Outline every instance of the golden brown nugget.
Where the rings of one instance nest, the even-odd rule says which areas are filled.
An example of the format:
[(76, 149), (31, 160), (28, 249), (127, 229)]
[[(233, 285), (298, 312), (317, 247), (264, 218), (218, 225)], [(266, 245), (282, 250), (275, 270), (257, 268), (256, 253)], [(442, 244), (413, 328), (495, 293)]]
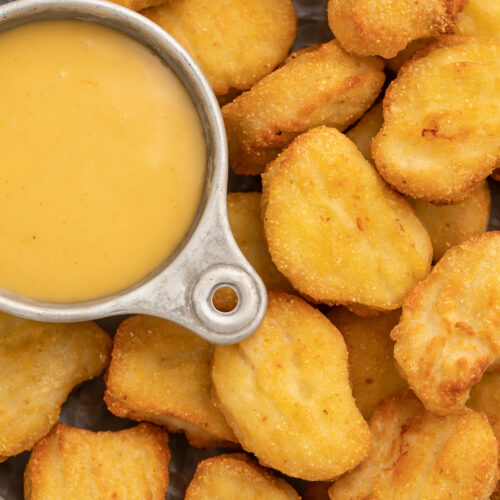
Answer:
[(268, 309), (262, 324), (252, 336), (237, 345), (215, 347), (212, 373), (215, 399), (244, 449), (255, 454), (262, 465), (274, 468), (288, 475), (312, 481), (331, 479), (353, 468), (367, 456), (370, 446), (370, 436), (367, 425), (356, 406), (349, 386), (346, 345), (339, 331), (317, 310), (298, 297), (279, 292), (269, 292)]
[(470, 194), (476, 185), (494, 170), (500, 154), (500, 39), (450, 36), (443, 36), (420, 51), (403, 67), (388, 89), (384, 99), (384, 126), (372, 143), (372, 154), (377, 168), (387, 182), (404, 194), (439, 204), (458, 203)]
[[(277, 269), (270, 256), (264, 234), (263, 225), (260, 213), (260, 206), (261, 194), (256, 192), (232, 193), (227, 195), (227, 205), (229, 221), (233, 235), (239, 247), (249, 262), (261, 277), (268, 291), (280, 289), (289, 292), (294, 291), (286, 279)], [(222, 311), (232, 311), (238, 302), (234, 295), (222, 290), (215, 295), (213, 301), (216, 308)]]
[(151, 7), (156, 6), (171, 0), (109, 0), (114, 3), (128, 8), (132, 10), (139, 11)]
[(0, 312), (0, 462), (9, 457), (31, 449), (36, 442), (49, 431), (59, 418), (61, 407), (72, 390), (78, 385), (100, 374), (108, 364), (111, 347), (111, 338), (93, 322), (66, 324), (41, 323), (18, 318)]
[(211, 403), (211, 387), (210, 366), (213, 353), (213, 346), (193, 333), (172, 322), (154, 317), (138, 315), (127, 318), (120, 326), (114, 339), (111, 363), (106, 376), (106, 390), (104, 398), (109, 410), (115, 415), (140, 421), (145, 420), (164, 426), (171, 432), (184, 431), (190, 443), (194, 446), (203, 448), (215, 446), (227, 441), (236, 441), (236, 438), (220, 413)]
[(441, 259), (445, 252), (450, 248), (476, 235), (483, 233), (487, 230), (491, 205), (491, 197), (487, 181), (482, 181), (471, 193), (467, 198), (461, 202), (453, 205), (437, 206), (425, 201), (408, 198), (409, 203), (429, 234), (433, 248), (433, 260), (437, 261)]
[(296, 15), (291, 0), (175, 0), (141, 12), (168, 32), (187, 50), (203, 71), (216, 95), (221, 96), (225, 95), (231, 90), (246, 90), (277, 67), (286, 57), (295, 39), (297, 23)]
[(464, 11), (458, 17), (458, 21), (454, 31), (458, 34), (471, 36), (475, 35), (493, 37), (500, 37), (500, 2), (492, 0), (469, 0), (468, 4)]
[(468, 0), (426, 0), (422, 1), (400, 0), (330, 0), (328, 4), (328, 19), (330, 27), (338, 40), (348, 52), (361, 56), (379, 55), (390, 59), (406, 47), (411, 41), (452, 32), (458, 15), (465, 7)]
[(263, 177), (263, 196), (262, 203), (265, 233), (273, 261), (295, 289), (315, 301), (331, 305), (344, 304), (359, 304), (382, 310), (399, 309), (409, 288), (428, 274), (432, 255), (432, 247), (427, 233), (404, 198), (390, 189), (348, 138), (335, 129), (320, 126), (300, 136), (274, 161), (269, 164)]
[(300, 500), (299, 496), (293, 488), (282, 479), (274, 476), (271, 472), (264, 469), (248, 456), (244, 454), (226, 454), (203, 460), (199, 463), (193, 479), (186, 490), (185, 500), (255, 500), (259, 499), (268, 500)]
[(402, 395), (388, 397), (377, 407), (370, 422), (373, 441), (371, 452), (367, 460), (355, 469), (338, 480), (329, 490), (330, 500), (377, 500), (398, 499), (455, 500), (488, 499), (495, 486), (497, 459), (497, 444), (490, 425), (485, 415), (466, 409), (453, 416), (439, 417), (429, 414), (413, 394), (409, 392)]
[[(467, 403), (470, 408), (483, 413), (487, 416), (497, 441), (499, 453), (499, 467), (498, 478), (500, 478), (500, 372), (486, 372), (480, 382), (471, 389), (470, 398)], [(491, 498), (500, 498), (500, 483), (497, 483), (497, 487), (494, 494)]]
[[(464, 201), (452, 205), (438, 206), (422, 200), (418, 200), (408, 197), (408, 201), (430, 236), (433, 248), (433, 260), (438, 261), (448, 249), (471, 237), (485, 232), (488, 226), (491, 204), (491, 197), (487, 181), (482, 181)], [(383, 125), (382, 104), (377, 104), (346, 134), (356, 145), (367, 160), (371, 161), (370, 143), (375, 136)]]
[(380, 401), (389, 395), (400, 393), (408, 388), (408, 384), (403, 380), (397, 372), (393, 353), (394, 343), (390, 337), (391, 330), (397, 325), (401, 314), (400, 309), (377, 317), (360, 317), (344, 308), (336, 308), (329, 311), (327, 316), (343, 335), (348, 351), (349, 371), (353, 394), (357, 405), (365, 419), (369, 420), (375, 408)]
[(464, 406), (472, 386), (478, 382), (486, 369), (500, 358), (500, 232), (487, 232), (450, 249), (436, 265), (428, 277), (413, 288), (405, 298), (401, 320), (390, 336), (396, 341), (394, 354), (411, 387), (429, 411), (438, 415), (447, 415), (461, 410)]
[(284, 65), (257, 83), (250, 89), (222, 108), (228, 139), (230, 165), (237, 174), (259, 175), (268, 162), (274, 159), (281, 150), (298, 134), (322, 124), (343, 130), (356, 121), (372, 104), (380, 92), (385, 79), (382, 60), (375, 58), (358, 58), (348, 55), (335, 40), (310, 50), (301, 50), (294, 57), (290, 57)]
[(35, 445), (26, 468), (24, 478), (24, 492), (25, 500), (83, 500), (96, 499), (133, 500), (164, 500), (169, 481), (169, 472), (168, 468), (170, 457), (167, 432), (159, 427), (146, 423), (118, 432), (95, 432), (71, 427), (59, 422), (49, 434)]

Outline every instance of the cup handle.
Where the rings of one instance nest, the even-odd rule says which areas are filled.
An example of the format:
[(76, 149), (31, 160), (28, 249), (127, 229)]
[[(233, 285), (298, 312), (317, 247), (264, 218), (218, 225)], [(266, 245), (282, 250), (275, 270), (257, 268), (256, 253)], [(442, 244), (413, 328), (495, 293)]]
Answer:
[[(267, 296), (265, 287), (260, 277), (243, 256), (232, 235), (227, 219), (224, 196), (224, 207), (216, 200), (211, 209), (207, 209), (186, 245), (175, 259), (151, 281), (137, 291), (140, 296), (131, 296), (131, 302), (126, 307), (130, 310), (169, 319), (192, 331), (211, 343), (218, 344), (230, 344), (239, 342), (255, 331), (263, 319), (267, 306)], [(214, 294), (220, 287), (228, 286), (234, 290), (238, 298), (238, 305), (230, 312), (222, 312), (216, 309), (212, 301)]]

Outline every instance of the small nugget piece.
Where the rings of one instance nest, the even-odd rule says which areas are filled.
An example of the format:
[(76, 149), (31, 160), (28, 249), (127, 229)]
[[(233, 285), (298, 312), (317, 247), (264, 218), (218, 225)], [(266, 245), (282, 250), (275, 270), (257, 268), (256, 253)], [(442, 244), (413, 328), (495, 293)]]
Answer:
[[(471, 389), (470, 398), (467, 403), (467, 406), (474, 410), (486, 414), (497, 440), (499, 453), (498, 474), (498, 478), (500, 478), (500, 372), (486, 372), (480, 382)], [(491, 499), (500, 498), (500, 482), (498, 482), (494, 495)]]
[(397, 325), (401, 314), (400, 310), (374, 317), (360, 317), (344, 308), (335, 308), (330, 311), (327, 316), (340, 331), (345, 339), (348, 351), (349, 371), (353, 394), (357, 405), (365, 419), (369, 420), (377, 404), (388, 395), (399, 393), (407, 389), (409, 385), (397, 374), (393, 352), (394, 342), (390, 337), (391, 330)]
[(420, 51), (402, 68), (387, 90), (384, 100), (384, 126), (372, 143), (372, 154), (377, 168), (383, 177), (399, 191), (410, 196), (439, 204), (458, 203), (470, 194), (476, 185), (494, 170), (500, 155), (500, 39), (450, 36), (443, 36)]
[(299, 496), (293, 488), (282, 479), (274, 476), (271, 472), (264, 469), (248, 456), (244, 454), (226, 454), (203, 460), (198, 465), (193, 479), (186, 490), (185, 500), (254, 500), (258, 499), (269, 500), (300, 500)]
[(288, 475), (312, 481), (331, 479), (353, 468), (367, 456), (370, 446), (370, 435), (367, 426), (355, 404), (349, 384), (346, 347), (340, 332), (317, 310), (298, 297), (279, 292), (269, 292), (268, 309), (262, 324), (252, 336), (236, 345), (216, 346), (212, 372), (215, 399), (244, 449), (255, 454), (262, 465), (272, 467)]
[(0, 461), (29, 449), (48, 432), (58, 419), (62, 405), (75, 387), (83, 382), (99, 375), (108, 364), (111, 347), (111, 338), (93, 322), (66, 324), (41, 323), (18, 318), (0, 312)]
[[(254, 192), (246, 193), (232, 193), (227, 195), (227, 205), (229, 221), (233, 235), (239, 247), (249, 262), (261, 277), (268, 291), (279, 289), (292, 292), (292, 288), (286, 279), (277, 269), (270, 256), (264, 234), (263, 224), (260, 213), (260, 206), (261, 194)], [(214, 295), (213, 301), (216, 308), (221, 311), (232, 311), (237, 303), (233, 295), (228, 293), (223, 293), (225, 289), (222, 289)]]
[(93, 432), (72, 427), (60, 423), (34, 447), (25, 471), (24, 482), (24, 490), (25, 500), (87, 500), (91, 499), (138, 500), (164, 500), (169, 482), (169, 467), (170, 455), (167, 432), (159, 427), (145, 423), (119, 432)]
[(375, 58), (358, 58), (348, 55), (335, 40), (311, 49), (303, 49), (289, 57), (284, 65), (257, 83), (253, 87), (222, 108), (228, 139), (230, 165), (237, 174), (257, 175), (261, 173), (268, 162), (274, 159), (281, 150), (297, 135), (322, 124), (343, 130), (356, 121), (372, 104), (380, 92), (385, 79), (382, 60)]
[(400, 0), (330, 0), (328, 4), (328, 19), (330, 27), (346, 51), (359, 56), (379, 55), (388, 58), (392, 58), (414, 40), (452, 32), (458, 15), (465, 7), (468, 0), (426, 0), (422, 1)]
[(500, 37), (500, 2), (492, 0), (469, 0), (468, 4), (464, 11), (459, 15), (457, 24), (455, 30), (456, 34), (472, 36), (475, 35), (494, 37)]
[(429, 274), (432, 251), (429, 236), (407, 202), (387, 185), (348, 138), (335, 129), (320, 127), (299, 136), (275, 161), (269, 164), (263, 177), (263, 197), (262, 201), (265, 233), (273, 260), (295, 289), (315, 301), (331, 305), (343, 305), (359, 304), (382, 310), (399, 309), (409, 288)]
[(500, 232), (487, 232), (450, 249), (436, 265), (429, 276), (411, 290), (405, 299), (401, 321), (391, 334), (396, 343), (394, 354), (411, 387), (429, 411), (438, 415), (445, 415), (457, 412), (463, 408), (468, 397), (470, 388), (480, 380), (483, 372), (500, 358)]
[(268, 74), (285, 59), (295, 39), (297, 23), (296, 15), (291, 0), (173, 0), (141, 13), (155, 22), (176, 39), (190, 54), (204, 72), (216, 95), (221, 96), (227, 94), (231, 89), (246, 90), (259, 80)]
[[(408, 197), (408, 201), (430, 236), (433, 248), (433, 260), (438, 261), (448, 249), (471, 237), (486, 232), (490, 215), (491, 199), (489, 188), (486, 181), (482, 181), (464, 201), (452, 205), (438, 206), (422, 200), (418, 200)], [(370, 143), (381, 128), (383, 123), (382, 104), (377, 104), (346, 134), (357, 146), (367, 160), (371, 161)]]
[(138, 315), (126, 319), (120, 326), (115, 336), (111, 362), (106, 378), (106, 390), (104, 398), (109, 410), (115, 415), (141, 421), (145, 420), (164, 426), (171, 432), (184, 431), (190, 443), (195, 447), (206, 448), (224, 444), (228, 441), (236, 442), (236, 438), (220, 413), (211, 403), (211, 387), (210, 368), (213, 352), (213, 346), (193, 333), (172, 322), (154, 317)]
[(456, 415), (445, 417), (437, 417), (429, 414), (413, 394), (409, 392), (402, 395), (388, 397), (377, 407), (370, 422), (373, 439), (372, 450), (368, 459), (355, 469), (338, 480), (329, 490), (330, 500), (379, 500), (416, 498), (430, 500), (455, 500), (488, 499), (495, 486), (497, 461), (497, 444), (490, 425), (485, 415), (466, 409)]
[(490, 213), (491, 201), (490, 191), (486, 180), (484, 180), (472, 191), (470, 195), (461, 202), (453, 205), (437, 206), (425, 201), (408, 198), (409, 203), (429, 234), (433, 248), (433, 261), (439, 261), (448, 249), (476, 235), (483, 233), (487, 230)]

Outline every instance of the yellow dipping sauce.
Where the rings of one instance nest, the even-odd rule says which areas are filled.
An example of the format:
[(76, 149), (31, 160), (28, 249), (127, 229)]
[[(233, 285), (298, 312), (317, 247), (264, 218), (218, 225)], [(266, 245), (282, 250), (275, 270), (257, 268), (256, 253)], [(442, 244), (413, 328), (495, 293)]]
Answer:
[(173, 71), (143, 45), (118, 31), (97, 24), (68, 20), (57, 20), (27, 24), (0, 34), (0, 287), (31, 299), (63, 303), (99, 298), (125, 289), (153, 272), (178, 246), (191, 226), (201, 199), (205, 175), (206, 149), (201, 122), (190, 96)]

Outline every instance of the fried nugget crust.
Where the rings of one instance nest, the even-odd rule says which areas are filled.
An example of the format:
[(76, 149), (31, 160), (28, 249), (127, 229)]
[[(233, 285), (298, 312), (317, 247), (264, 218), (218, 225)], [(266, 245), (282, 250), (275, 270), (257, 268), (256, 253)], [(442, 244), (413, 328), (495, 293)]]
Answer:
[(330, 305), (345, 304), (359, 304), (382, 310), (399, 309), (409, 288), (427, 275), (430, 269), (432, 249), (428, 235), (406, 201), (388, 187), (351, 141), (335, 129), (320, 127), (298, 136), (277, 159), (269, 164), (263, 177), (262, 211), (266, 237), (273, 261), (296, 290), (315, 301)]
[(168, 485), (170, 455), (167, 432), (159, 427), (146, 423), (119, 432), (93, 432), (72, 427), (60, 423), (34, 447), (25, 471), (24, 482), (24, 494), (26, 500), (80, 500), (97, 499), (134, 500), (164, 500)]
[(344, 308), (335, 308), (330, 310), (327, 316), (343, 335), (348, 350), (349, 370), (353, 394), (357, 405), (365, 419), (369, 420), (375, 408), (380, 401), (389, 395), (400, 393), (407, 389), (408, 385), (397, 372), (393, 354), (394, 342), (390, 337), (391, 330), (397, 325), (401, 314), (400, 310), (382, 314), (376, 317), (360, 317)]
[(265, 470), (246, 454), (229, 454), (221, 455), (201, 461), (198, 465), (193, 479), (186, 490), (185, 500), (253, 500), (257, 499), (274, 500), (300, 500), (299, 496), (293, 488), (281, 478), (277, 478), (269, 471)]
[(358, 58), (348, 55), (335, 40), (309, 50), (302, 50), (288, 59), (284, 65), (257, 83), (250, 89), (222, 108), (222, 112), (227, 129), (230, 165), (237, 174), (259, 175), (268, 163), (298, 134), (322, 124), (343, 130), (356, 121), (371, 105), (379, 94), (385, 79), (382, 60), (375, 58)]
[(486, 369), (500, 358), (500, 232), (488, 232), (472, 238), (449, 250), (436, 265), (428, 277), (413, 288), (405, 298), (401, 320), (390, 336), (396, 341), (394, 354), (411, 387), (429, 411), (438, 415), (447, 415), (461, 410), (464, 406), (472, 386), (478, 382)]
[(408, 198), (409, 203), (429, 234), (433, 248), (433, 260), (437, 261), (441, 259), (445, 252), (450, 248), (476, 235), (483, 233), (487, 230), (491, 205), (491, 196), (487, 181), (483, 181), (461, 202), (453, 205), (437, 206), (425, 201)]
[(465, 7), (469, 0), (431, 0), (419, 1), (397, 0), (329, 0), (328, 7), (328, 16), (329, 26), (346, 51), (359, 56), (379, 55), (388, 58), (394, 57), (412, 41), (417, 39), (430, 37), (452, 32), (458, 15)]
[(0, 461), (29, 449), (43, 436), (48, 433), (59, 417), (61, 407), (75, 386), (100, 374), (108, 364), (111, 347), (111, 338), (93, 322), (66, 324), (41, 323), (18, 318), (0, 312)]
[(135, 11), (140, 11), (147, 8), (159, 5), (169, 0), (108, 0), (117, 4), (128, 8)]
[[(261, 194), (256, 192), (249, 192), (245, 193), (232, 193), (227, 195), (227, 205), (229, 221), (233, 235), (239, 247), (244, 255), (263, 280), (267, 290), (275, 290), (280, 289), (287, 292), (293, 292), (293, 289), (286, 279), (278, 270), (272, 260), (267, 247), (260, 211)], [(213, 302), (216, 308), (221, 311), (232, 311), (237, 304), (237, 300), (233, 294), (227, 293), (222, 289), (214, 295)]]
[[(500, 478), (500, 372), (486, 372), (480, 382), (471, 389), (470, 398), (467, 403), (467, 406), (476, 411), (484, 413), (487, 417), (497, 440), (499, 456), (498, 471), (497, 479)], [(494, 494), (491, 498), (500, 498), (500, 483), (497, 483), (497, 487)]]
[(409, 392), (402, 395), (389, 397), (380, 403), (373, 415), (370, 424), (373, 440), (372, 450), (368, 459), (355, 469), (338, 480), (329, 490), (330, 500), (380, 500), (416, 498), (430, 500), (444, 500), (452, 498), (458, 500), (487, 499), (494, 489), (497, 459), (497, 444), (487, 418), (482, 414), (466, 409), (453, 416), (439, 417), (429, 414), (413, 394)]
[(269, 73), (285, 59), (295, 39), (297, 24), (296, 15), (291, 0), (175, 0), (141, 12), (159, 25), (170, 34), (187, 50), (203, 71), (216, 95), (222, 96), (233, 90), (246, 90)]
[(490, 0), (469, 0), (468, 4), (464, 11), (459, 15), (457, 24), (455, 28), (455, 32), (460, 35), (474, 36), (473, 35), (496, 37), (500, 37), (500, 3)]
[(372, 142), (372, 154), (377, 168), (386, 181), (399, 191), (410, 196), (439, 204), (458, 203), (470, 194), (476, 185), (493, 171), (500, 156), (500, 39), (450, 36), (443, 36), (420, 51), (406, 64), (402, 67), (396, 79), (390, 84), (384, 99), (384, 126)]
[(206, 448), (236, 442), (236, 438), (220, 413), (211, 403), (211, 386), (210, 368), (213, 352), (213, 346), (193, 333), (169, 321), (149, 316), (137, 315), (128, 318), (120, 325), (114, 339), (111, 363), (106, 376), (106, 389), (104, 398), (109, 410), (115, 415), (140, 421), (145, 420), (164, 426), (171, 432), (184, 431), (190, 443), (198, 448)]
[(331, 479), (351, 469), (365, 458), (370, 446), (370, 437), (367, 425), (356, 407), (349, 385), (347, 363), (347, 350), (341, 334), (322, 314), (300, 298), (280, 292), (270, 292), (267, 312), (262, 324), (252, 336), (237, 345), (227, 346), (216, 346), (212, 371), (214, 386), (214, 398), (245, 450), (254, 453), (262, 465), (272, 467), (288, 475), (312, 481)]

